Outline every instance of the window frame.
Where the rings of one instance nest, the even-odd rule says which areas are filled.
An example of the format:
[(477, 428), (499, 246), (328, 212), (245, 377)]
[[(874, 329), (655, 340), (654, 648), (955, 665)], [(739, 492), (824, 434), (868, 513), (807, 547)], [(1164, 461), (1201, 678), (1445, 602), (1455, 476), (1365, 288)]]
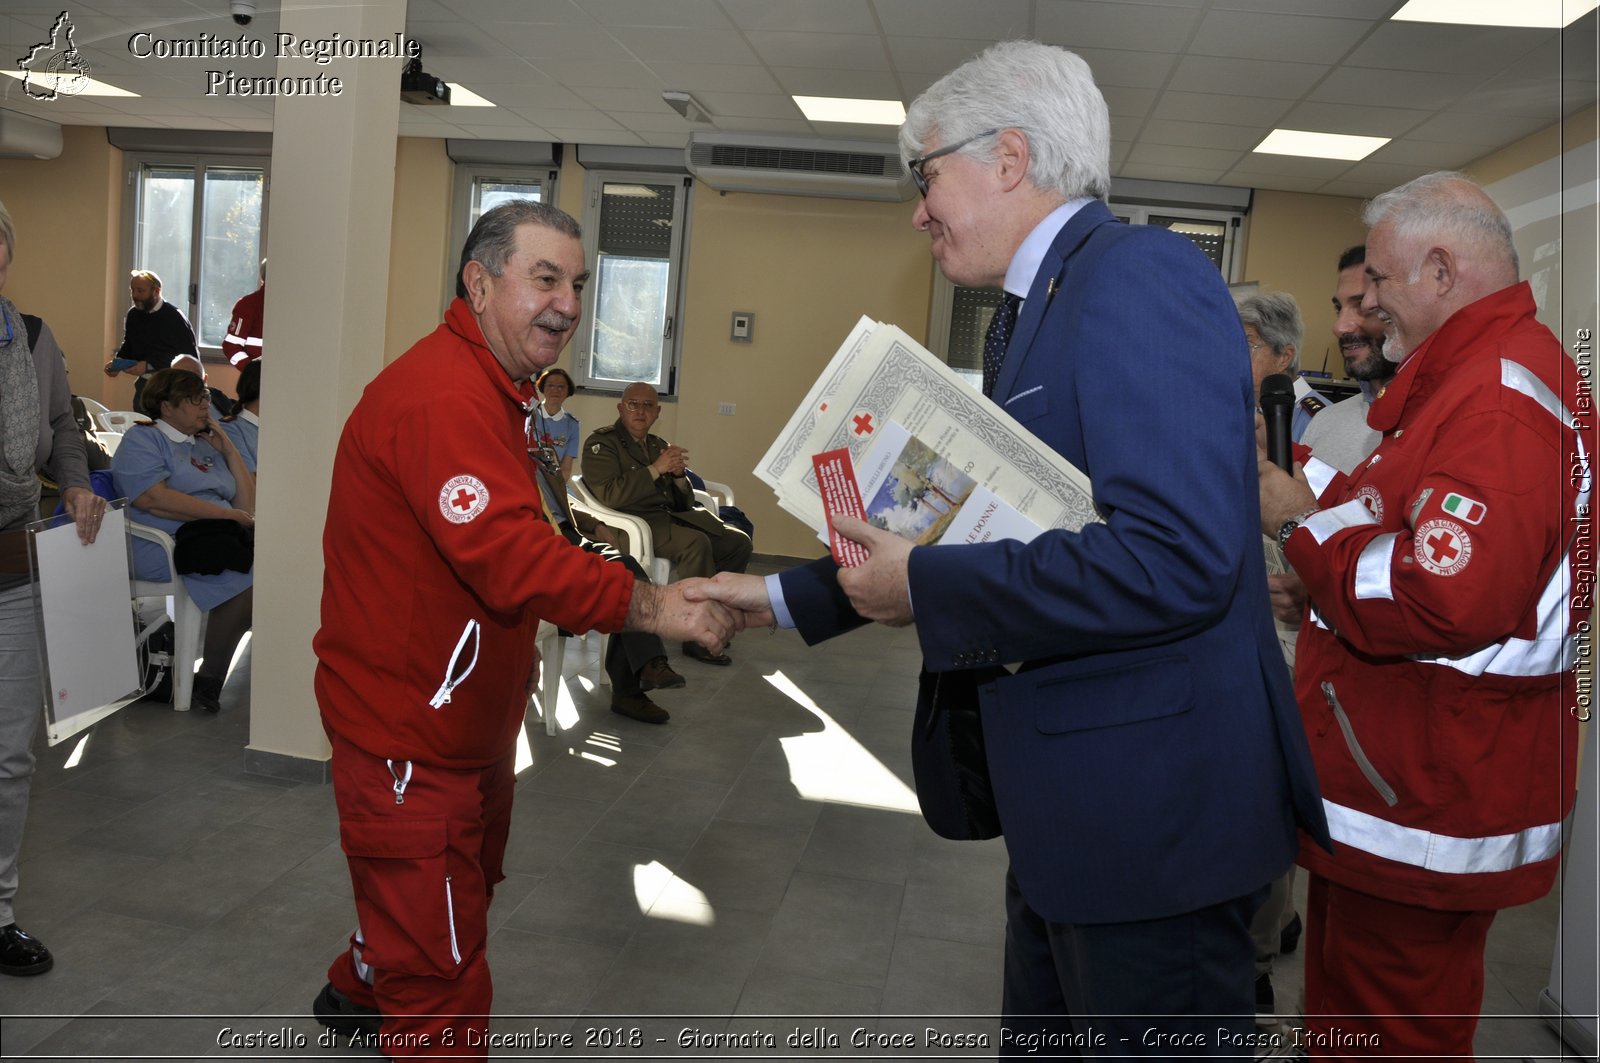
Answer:
[(163, 285), (162, 300), (180, 306), (193, 328), (202, 360), (210, 364), (227, 365), (220, 344), (205, 344), (203, 323), (196, 325), (200, 310), (199, 301), (203, 283), (204, 251), (205, 174), (209, 170), (259, 170), (262, 175), (262, 197), (257, 244), (257, 261), (268, 257), (267, 239), (270, 213), (271, 155), (179, 152), (124, 151), (123, 220), (121, 238), (121, 260), (128, 270), (146, 268), (140, 260), (139, 235), (142, 219), (143, 178), (147, 169), (153, 167), (192, 168), (196, 181), (191, 228), (191, 277), (189, 287), (178, 300), (169, 297), (174, 293)]
[(441, 319), (456, 296), (456, 275), (460, 265), (460, 256), (476, 218), (471, 215), (475, 189), (483, 181), (498, 181), (538, 184), (541, 203), (559, 204), (559, 166), (486, 163), (456, 163), (452, 182), (450, 250), (440, 308)]
[(620, 395), (627, 384), (592, 376), (592, 341), (595, 307), (601, 288), (599, 242), (603, 187), (608, 183), (671, 185), (674, 190), (672, 237), (668, 256), (667, 301), (667, 325), (662, 340), (662, 370), (658, 381), (651, 381), (664, 401), (677, 398), (683, 346), (683, 326), (687, 297), (686, 273), (689, 260), (694, 187), (694, 179), (681, 170), (596, 167), (585, 171), (583, 226), (585, 259), (592, 276), (583, 293), (583, 319), (569, 349), (571, 370), (577, 389), (597, 394)]

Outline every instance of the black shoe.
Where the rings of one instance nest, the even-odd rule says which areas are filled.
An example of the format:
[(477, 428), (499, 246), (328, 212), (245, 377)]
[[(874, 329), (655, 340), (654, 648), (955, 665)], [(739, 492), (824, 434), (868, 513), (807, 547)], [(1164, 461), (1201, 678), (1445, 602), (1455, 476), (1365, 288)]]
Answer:
[(688, 657), (709, 664), (721, 666), (732, 665), (731, 657), (724, 653), (714, 654), (697, 643), (693, 642), (685, 642), (682, 647), (683, 653)]
[(1277, 1017), (1275, 1011), (1275, 996), (1269, 973), (1263, 973), (1256, 978), (1255, 989), (1256, 1011), (1256, 1023), (1258, 1027), (1270, 1028), (1277, 1025)]
[(358, 1005), (334, 987), (330, 982), (325, 985), (313, 1003), (312, 1008), (313, 1014), (319, 1023), (341, 1037), (352, 1038), (358, 1036), (375, 1038), (381, 1030), (382, 1016), (378, 1011)]
[(49, 950), (42, 942), (25, 932), (14, 922), (0, 929), (0, 973), (16, 976), (30, 976), (45, 973), (53, 967), (53, 958)]
[(216, 714), (221, 711), (220, 696), (223, 686), (223, 680), (196, 674), (194, 678), (191, 694), (191, 707), (200, 709), (209, 714)]
[(668, 712), (642, 694), (636, 695), (623, 695), (619, 694), (612, 697), (611, 712), (642, 722), (653, 724), (666, 724), (670, 718)]
[(686, 686), (686, 679), (672, 669), (665, 656), (659, 656), (647, 663), (637, 674), (641, 690), (647, 692), (654, 689), (678, 689)]
[(1285, 954), (1291, 954), (1295, 952), (1303, 932), (1303, 923), (1299, 913), (1295, 913), (1290, 922), (1284, 926), (1280, 934), (1280, 953)]

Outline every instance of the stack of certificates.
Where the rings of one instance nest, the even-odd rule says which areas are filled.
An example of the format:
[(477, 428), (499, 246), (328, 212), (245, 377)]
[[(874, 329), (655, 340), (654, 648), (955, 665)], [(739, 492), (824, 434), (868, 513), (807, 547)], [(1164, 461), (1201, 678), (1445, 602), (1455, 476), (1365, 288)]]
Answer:
[[(1046, 529), (1076, 530), (1098, 519), (1088, 479), (899, 328), (861, 318), (753, 472), (775, 490), (780, 506), (828, 539), (828, 517), (839, 512), (864, 512), (867, 520), (919, 544), (981, 542), (1003, 537), (1027, 541)], [(850, 504), (836, 497), (841, 478), (858, 484), (859, 504)]]

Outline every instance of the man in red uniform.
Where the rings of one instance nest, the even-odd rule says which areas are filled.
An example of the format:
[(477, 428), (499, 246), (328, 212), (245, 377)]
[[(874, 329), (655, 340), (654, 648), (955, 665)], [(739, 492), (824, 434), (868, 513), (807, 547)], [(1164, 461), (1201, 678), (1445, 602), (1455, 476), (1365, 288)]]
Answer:
[(261, 357), (263, 350), (263, 327), (266, 259), (261, 260), (258, 288), (237, 300), (231, 313), (229, 326), (222, 345), (224, 357), (236, 368), (241, 368), (249, 362)]
[(1306, 923), (1306, 1038), (1312, 1056), (1408, 1055), (1470, 1058), (1483, 992), (1483, 948), (1497, 909), (1536, 900), (1550, 889), (1560, 858), (1562, 822), (1574, 803), (1578, 632), (1588, 613), (1591, 399), (1559, 340), (1537, 320), (1531, 289), (1518, 276), (1509, 222), (1481, 188), (1460, 174), (1436, 172), (1388, 192), (1368, 205), (1365, 311), (1376, 311), (1389, 326), (1384, 353), (1400, 367), (1367, 416), (1383, 440), (1348, 476), (1303, 450), (1304, 475), (1292, 479), (1261, 458), (1262, 530), (1277, 535), (1310, 597), (1298, 644), (1297, 693), (1321, 783), (1333, 851), (1302, 844), (1299, 862), (1310, 871)]
[(514, 751), (538, 665), (534, 639), (541, 617), (569, 630), (644, 630), (720, 649), (739, 625), (733, 613), (684, 601), (680, 588), (636, 583), (628, 570), (568, 544), (545, 519), (526, 437), (532, 375), (555, 361), (577, 327), (586, 272), (577, 222), (550, 205), (520, 201), (486, 212), (470, 234), (446, 322), (375, 377), (347, 422), (335, 459), (324, 543), (326, 568), (315, 689), (332, 750), (331, 766), (343, 848), (350, 866), (359, 923), (348, 950), (336, 959), (313, 1009), (321, 1022), (342, 1033), (364, 1032), (389, 1057), (483, 1058), (492, 991), (485, 955), (487, 909), (500, 873), (511, 811)]

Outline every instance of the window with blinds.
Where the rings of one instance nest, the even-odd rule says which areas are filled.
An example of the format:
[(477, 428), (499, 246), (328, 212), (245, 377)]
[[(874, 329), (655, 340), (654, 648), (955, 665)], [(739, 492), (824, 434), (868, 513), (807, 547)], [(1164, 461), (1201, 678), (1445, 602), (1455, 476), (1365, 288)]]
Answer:
[(674, 391), (678, 355), (677, 320), (681, 312), (680, 278), (688, 179), (679, 175), (590, 172), (586, 191), (585, 242), (593, 274), (585, 295), (585, 325), (573, 357), (577, 383), (617, 391), (638, 380), (650, 383), (663, 393)]

